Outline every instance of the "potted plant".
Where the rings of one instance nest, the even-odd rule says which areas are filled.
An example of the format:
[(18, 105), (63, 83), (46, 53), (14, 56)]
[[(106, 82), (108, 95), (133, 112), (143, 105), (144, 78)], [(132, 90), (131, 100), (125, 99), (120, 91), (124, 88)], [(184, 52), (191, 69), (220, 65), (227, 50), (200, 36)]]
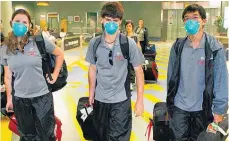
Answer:
[(223, 24), (223, 20), (222, 16), (216, 16), (216, 20), (215, 20), (214, 24), (217, 28), (217, 32), (219, 35), (220, 31), (220, 27), (221, 28)]

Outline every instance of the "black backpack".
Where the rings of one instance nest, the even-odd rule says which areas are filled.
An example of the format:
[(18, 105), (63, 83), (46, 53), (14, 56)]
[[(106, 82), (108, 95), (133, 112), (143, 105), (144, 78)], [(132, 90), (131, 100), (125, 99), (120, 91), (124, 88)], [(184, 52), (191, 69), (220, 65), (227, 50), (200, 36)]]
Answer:
[[(46, 75), (47, 73), (49, 78), (51, 81), (52, 79), (51, 73), (53, 73), (55, 66), (55, 56), (51, 54), (46, 52), (45, 44), (42, 34), (41, 36), (40, 34), (35, 36), (35, 40), (39, 51), (42, 57), (42, 66), (43, 74), (46, 80)], [(68, 72), (67, 67), (65, 60), (64, 61), (61, 70), (60, 69), (59, 75), (55, 83), (54, 84), (50, 84), (46, 81), (50, 92), (54, 92), (59, 90), (63, 88), (67, 83)]]

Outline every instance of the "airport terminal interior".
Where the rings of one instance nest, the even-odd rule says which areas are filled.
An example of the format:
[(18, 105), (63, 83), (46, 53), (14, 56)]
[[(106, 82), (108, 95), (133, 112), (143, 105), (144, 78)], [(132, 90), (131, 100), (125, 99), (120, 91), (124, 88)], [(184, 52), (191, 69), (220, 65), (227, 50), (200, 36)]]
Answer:
[[(46, 28), (50, 35), (50, 40), (54, 42), (57, 46), (64, 50), (64, 57), (67, 65), (68, 73), (67, 85), (62, 89), (53, 93), (54, 101), (55, 115), (61, 120), (62, 124), (61, 128), (62, 132), (62, 136), (61, 141), (86, 141), (83, 135), (80, 125), (76, 119), (77, 106), (79, 98), (89, 96), (88, 73), (89, 64), (85, 60), (85, 58), (89, 43), (92, 38), (99, 35), (103, 32), (101, 22), (100, 12), (102, 7), (107, 1), (1, 1), (1, 29), (5, 37), (12, 30), (10, 26), (10, 19), (13, 12), (18, 9), (24, 9), (28, 11), (31, 16), (35, 31), (42, 31)], [(183, 37), (186, 35), (182, 18), (182, 13), (185, 7), (191, 4), (196, 3), (201, 5), (205, 8), (207, 17), (207, 23), (204, 28), (205, 31), (212, 35), (224, 45), (225, 52), (229, 50), (228, 41), (229, 31), (228, 33), (229, 23), (229, 1), (211, 0), (209, 1), (123, 1), (119, 2), (124, 6), (124, 15), (120, 29), (121, 33), (125, 31), (125, 22), (132, 21), (136, 27), (140, 18), (144, 21), (144, 26), (148, 28), (149, 44), (155, 44), (156, 50), (156, 63), (158, 67), (158, 80), (154, 82), (145, 83), (144, 88), (144, 114), (140, 117), (133, 116), (133, 123), (130, 141), (148, 141), (148, 135), (145, 135), (150, 120), (153, 116), (153, 109), (156, 102), (165, 102), (167, 93), (167, 72), (170, 49), (176, 38)], [(10, 121), (8, 117), (1, 115), (1, 141), (19, 141), (19, 136), (11, 132), (8, 127)], [(132, 92), (131, 103), (133, 109), (136, 101), (137, 95), (136, 87), (134, 87)], [(227, 67), (229, 67), (229, 54), (225, 54), (227, 61)], [(151, 129), (149, 141), (153, 141), (153, 135)]]

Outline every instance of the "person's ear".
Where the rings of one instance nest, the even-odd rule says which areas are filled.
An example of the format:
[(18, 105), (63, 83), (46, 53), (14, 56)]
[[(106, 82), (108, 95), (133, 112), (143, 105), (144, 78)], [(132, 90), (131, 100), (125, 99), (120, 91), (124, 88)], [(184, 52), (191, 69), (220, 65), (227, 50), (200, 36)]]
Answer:
[(119, 25), (121, 25), (122, 21), (121, 19), (119, 22)]
[(30, 26), (30, 28), (33, 29), (34, 27), (34, 25), (31, 21)]
[(12, 21), (10, 21), (10, 25), (12, 29)]
[(207, 21), (207, 19), (203, 19), (203, 25), (205, 25)]

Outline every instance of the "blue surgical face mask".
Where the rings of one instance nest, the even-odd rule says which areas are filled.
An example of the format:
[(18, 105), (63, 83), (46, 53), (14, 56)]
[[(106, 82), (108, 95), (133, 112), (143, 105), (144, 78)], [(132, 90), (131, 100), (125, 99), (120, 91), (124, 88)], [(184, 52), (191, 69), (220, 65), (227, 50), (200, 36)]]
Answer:
[(185, 24), (185, 28), (186, 32), (190, 35), (194, 35), (198, 33), (200, 27), (200, 23), (196, 20), (195, 20), (189, 19), (191, 20), (187, 20)]
[(14, 22), (12, 27), (14, 35), (18, 37), (21, 37), (25, 35), (28, 31), (28, 27), (22, 23), (16, 22)]
[(113, 21), (109, 22), (108, 22), (104, 24), (105, 30), (109, 35), (111, 35), (115, 34), (118, 29), (119, 26), (118, 25), (116, 22), (111, 22)]

